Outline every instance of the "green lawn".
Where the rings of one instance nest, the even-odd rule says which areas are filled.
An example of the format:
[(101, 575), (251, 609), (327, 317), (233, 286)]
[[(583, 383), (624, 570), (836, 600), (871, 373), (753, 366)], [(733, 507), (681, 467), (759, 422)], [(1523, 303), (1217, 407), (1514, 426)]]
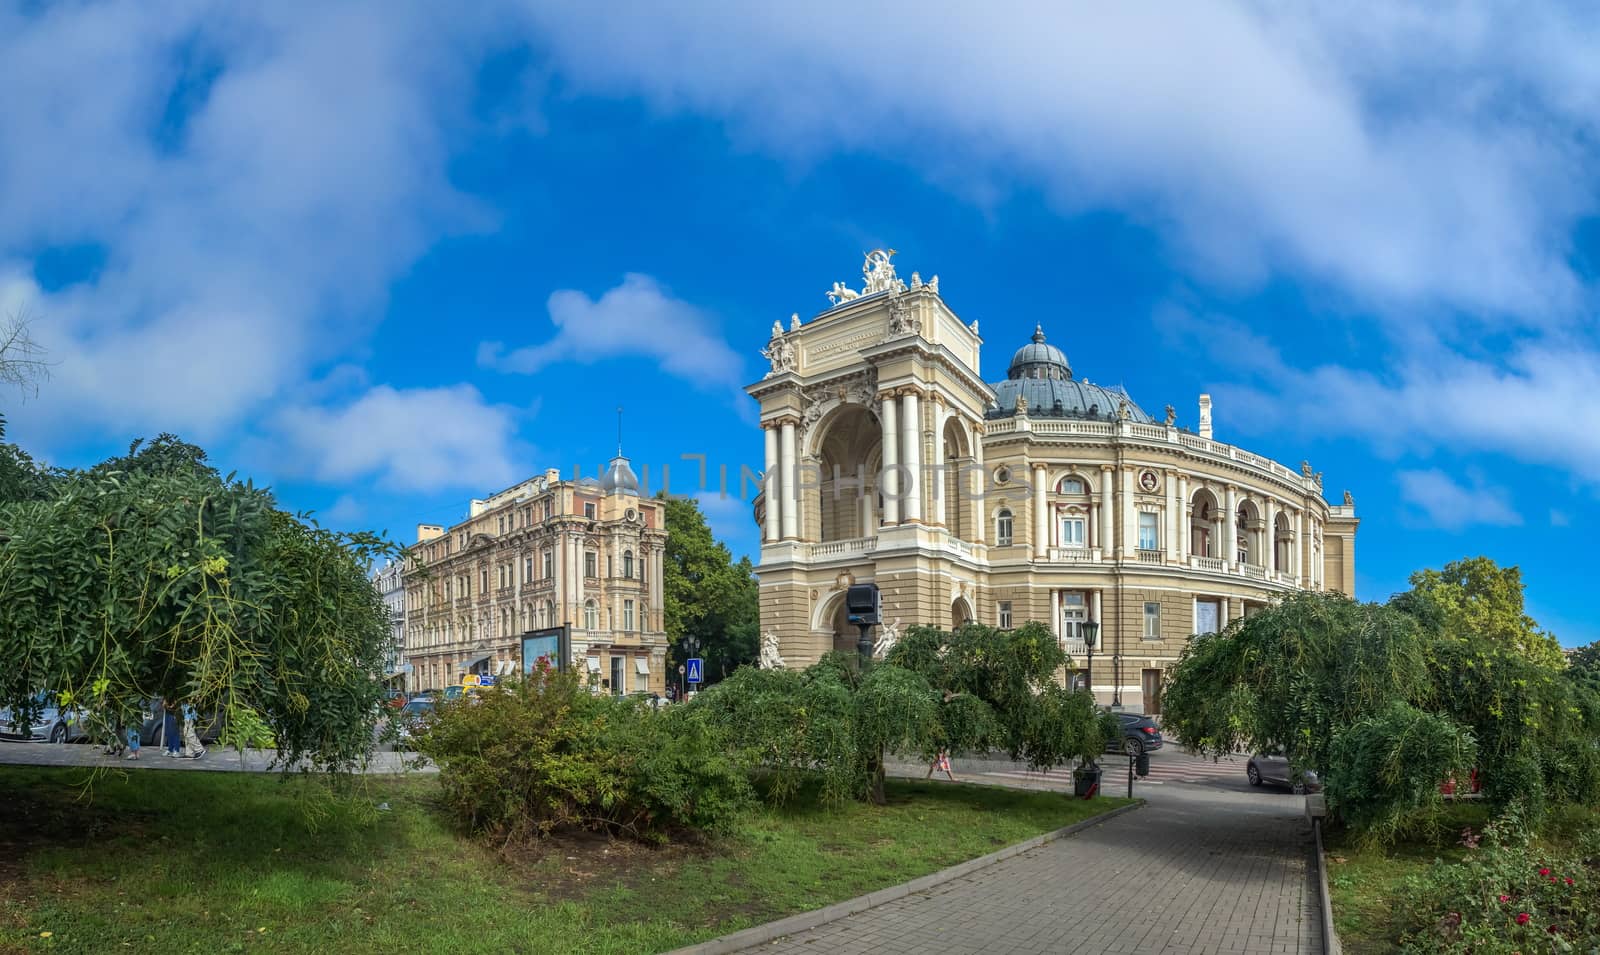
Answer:
[(432, 807), (434, 777), (365, 779), (352, 797), (332, 800), (319, 780), (243, 774), (142, 771), (101, 776), (82, 800), (83, 771), (0, 767), (0, 950), (213, 952), (226, 951), (633, 953), (660, 951), (893, 885), (1126, 803), (1120, 799), (1074, 800), (1060, 794), (891, 780), (888, 807), (797, 808), (759, 813), (737, 835), (707, 846), (654, 849), (592, 837), (560, 840), (534, 851), (502, 853), (457, 836)]

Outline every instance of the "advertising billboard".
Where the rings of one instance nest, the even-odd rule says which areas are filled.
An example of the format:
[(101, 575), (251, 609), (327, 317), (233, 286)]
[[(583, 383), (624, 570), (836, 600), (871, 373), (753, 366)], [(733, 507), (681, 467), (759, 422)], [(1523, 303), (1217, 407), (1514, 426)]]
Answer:
[(540, 659), (548, 660), (551, 666), (562, 672), (569, 668), (571, 652), (570, 639), (566, 625), (524, 632), (521, 638), (522, 674), (531, 673)]

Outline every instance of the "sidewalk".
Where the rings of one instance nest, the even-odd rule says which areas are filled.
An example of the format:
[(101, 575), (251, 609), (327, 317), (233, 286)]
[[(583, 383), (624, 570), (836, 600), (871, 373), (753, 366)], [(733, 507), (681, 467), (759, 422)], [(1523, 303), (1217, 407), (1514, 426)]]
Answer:
[[(227, 772), (276, 772), (282, 768), (274, 764), (278, 753), (274, 750), (236, 750), (213, 746), (199, 759), (164, 757), (160, 747), (145, 746), (138, 761), (107, 755), (97, 745), (0, 741), (0, 765), (18, 765), (155, 770)], [(370, 754), (368, 765), (356, 771), (364, 774), (385, 775), (412, 772), (434, 773), (438, 771), (435, 765), (417, 766), (422, 759), (414, 753), (377, 752)]]

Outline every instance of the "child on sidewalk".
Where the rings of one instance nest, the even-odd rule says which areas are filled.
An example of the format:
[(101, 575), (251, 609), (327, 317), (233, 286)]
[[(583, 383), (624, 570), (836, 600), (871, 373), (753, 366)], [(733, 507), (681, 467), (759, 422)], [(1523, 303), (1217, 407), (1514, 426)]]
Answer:
[(140, 732), (138, 727), (131, 727), (126, 730), (127, 737), (127, 759), (134, 760), (139, 759), (141, 741), (140, 738)]

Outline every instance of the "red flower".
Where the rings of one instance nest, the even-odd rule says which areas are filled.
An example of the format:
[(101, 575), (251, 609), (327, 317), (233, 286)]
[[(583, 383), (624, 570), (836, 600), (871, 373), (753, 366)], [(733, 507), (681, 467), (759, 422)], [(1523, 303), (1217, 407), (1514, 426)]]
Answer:
[(1547, 876), (1550, 874), (1550, 870), (1547, 868), (1541, 868), (1538, 873), (1542, 876)]
[(1574, 881), (1572, 877), (1568, 877), (1564, 880), (1566, 885), (1574, 885)]
[(1517, 924), (1522, 925), (1527, 924), (1531, 918), (1530, 914), (1523, 912), (1524, 913), (1519, 913), (1516, 919)]
[(1559, 934), (1559, 926), (1554, 924), (1547, 927), (1547, 932), (1553, 934)]
[(1503, 894), (1498, 897), (1500, 902), (1504, 903), (1510, 901), (1510, 896), (1506, 894)]
[(1549, 879), (1550, 884), (1554, 884), (1557, 882), (1557, 878), (1553, 876)]

